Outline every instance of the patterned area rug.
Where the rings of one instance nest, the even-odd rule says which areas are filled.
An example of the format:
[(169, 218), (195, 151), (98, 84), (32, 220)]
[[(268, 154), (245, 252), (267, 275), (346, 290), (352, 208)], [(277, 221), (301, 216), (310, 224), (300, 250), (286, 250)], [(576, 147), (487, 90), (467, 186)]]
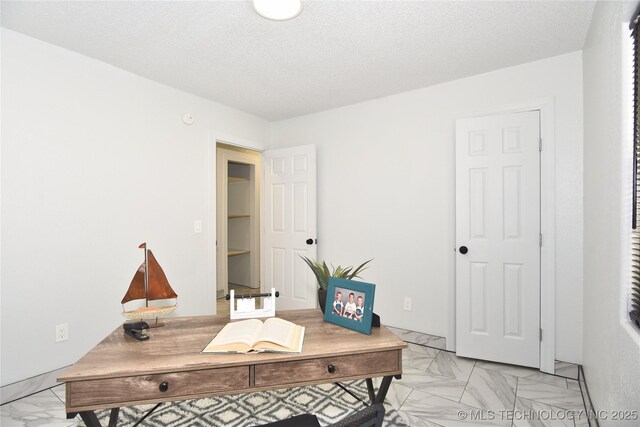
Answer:
[[(162, 427), (187, 426), (254, 427), (305, 413), (311, 413), (317, 416), (322, 426), (328, 426), (364, 408), (368, 398), (365, 380), (340, 383), (358, 398), (354, 397), (335, 384), (329, 384), (244, 394), (225, 397), (213, 397), (177, 402), (168, 402), (163, 404), (140, 424), (144, 426)], [(155, 405), (141, 405), (121, 408), (118, 420), (118, 426), (131, 426)], [(385, 404), (384, 426), (408, 426), (401, 416), (389, 404)], [(102, 425), (107, 426), (110, 410), (97, 412)]]

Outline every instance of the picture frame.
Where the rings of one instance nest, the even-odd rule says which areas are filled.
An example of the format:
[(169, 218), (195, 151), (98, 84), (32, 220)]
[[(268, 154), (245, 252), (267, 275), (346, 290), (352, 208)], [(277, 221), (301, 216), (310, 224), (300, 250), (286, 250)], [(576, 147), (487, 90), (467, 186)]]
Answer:
[(375, 297), (375, 284), (357, 281), (331, 277), (328, 284), (324, 320), (331, 323), (369, 335), (371, 334), (374, 301)]

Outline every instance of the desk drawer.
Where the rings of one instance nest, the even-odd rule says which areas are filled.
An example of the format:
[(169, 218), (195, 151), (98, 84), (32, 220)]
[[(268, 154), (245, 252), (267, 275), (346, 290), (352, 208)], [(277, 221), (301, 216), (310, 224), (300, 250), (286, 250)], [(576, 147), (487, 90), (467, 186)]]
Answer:
[(326, 357), (326, 358), (264, 364), (255, 365), (255, 386), (258, 387), (312, 382), (321, 380), (334, 381), (349, 377), (379, 374), (400, 371), (401, 350), (391, 350), (380, 352), (346, 356)]
[(160, 400), (205, 394), (214, 394), (220, 392), (247, 389), (249, 385), (249, 366), (162, 374), (158, 374), (108, 379), (101, 379), (81, 381), (72, 381), (67, 383), (67, 407), (74, 408), (114, 403), (124, 406), (129, 402), (134, 402), (148, 400)]

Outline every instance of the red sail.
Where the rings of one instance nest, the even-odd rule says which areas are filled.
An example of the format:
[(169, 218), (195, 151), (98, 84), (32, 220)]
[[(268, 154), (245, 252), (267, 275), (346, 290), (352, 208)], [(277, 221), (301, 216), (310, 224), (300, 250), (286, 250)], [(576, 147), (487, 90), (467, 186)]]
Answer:
[(166, 299), (177, 298), (177, 294), (172, 289), (164, 272), (150, 250), (147, 250), (148, 256), (148, 292), (147, 299), (150, 300)]
[(121, 304), (124, 304), (130, 301), (142, 299), (145, 299), (145, 285), (144, 280), (145, 266), (144, 262), (135, 273), (127, 292), (123, 299), (122, 298)]

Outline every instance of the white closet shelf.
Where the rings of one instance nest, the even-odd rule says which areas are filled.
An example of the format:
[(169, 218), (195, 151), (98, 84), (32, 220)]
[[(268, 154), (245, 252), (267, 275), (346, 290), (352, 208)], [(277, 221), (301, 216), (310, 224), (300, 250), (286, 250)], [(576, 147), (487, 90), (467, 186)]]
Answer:
[(244, 182), (248, 182), (249, 180), (248, 178), (232, 176), (228, 176), (228, 182), (229, 184), (236, 183)]
[(249, 218), (250, 216), (250, 214), (229, 214), (228, 217), (229, 219), (236, 218)]
[(239, 249), (228, 248), (228, 257), (235, 256), (251, 253), (250, 252), (249, 250)]

